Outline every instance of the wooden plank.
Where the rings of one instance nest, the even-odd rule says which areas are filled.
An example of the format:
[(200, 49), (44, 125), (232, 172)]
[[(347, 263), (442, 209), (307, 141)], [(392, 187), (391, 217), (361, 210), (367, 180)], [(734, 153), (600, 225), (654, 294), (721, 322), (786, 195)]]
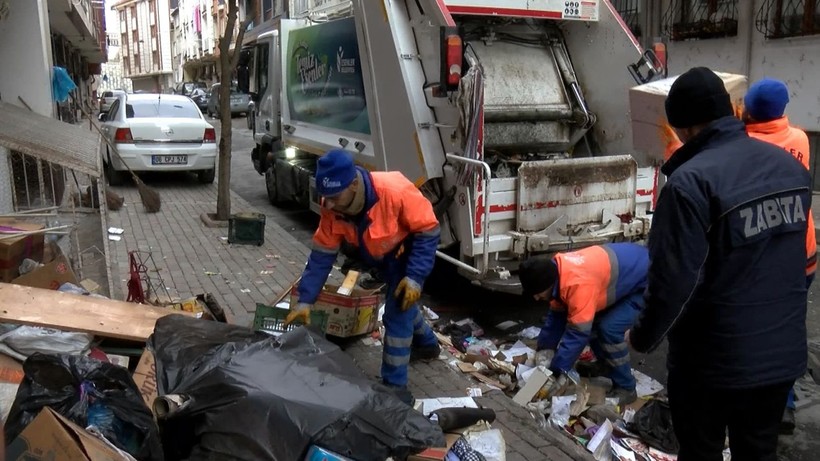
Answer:
[(150, 306), (113, 300), (97, 298), (11, 284), (0, 283), (0, 323), (10, 323), (37, 326), (90, 333), (99, 336), (143, 342), (152, 334), (156, 320), (167, 315), (175, 314), (194, 315)]

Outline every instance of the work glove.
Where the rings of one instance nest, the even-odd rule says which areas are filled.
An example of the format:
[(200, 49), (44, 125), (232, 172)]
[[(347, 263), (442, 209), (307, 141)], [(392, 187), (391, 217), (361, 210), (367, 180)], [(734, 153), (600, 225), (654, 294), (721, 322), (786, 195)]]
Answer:
[(547, 369), (549, 369), (552, 360), (555, 354), (555, 350), (551, 349), (544, 349), (536, 352), (535, 356), (535, 360), (536, 366), (542, 366)]
[(289, 325), (297, 319), (301, 320), (301, 323), (305, 325), (310, 325), (310, 316), (312, 305), (305, 303), (298, 303), (293, 310), (292, 308), (290, 312), (287, 316), (284, 323), (285, 327)]
[[(403, 277), (393, 295), (398, 299), (401, 299), (401, 310), (405, 311), (414, 305), (419, 299), (421, 295), (421, 285), (414, 280), (408, 277)], [(401, 294), (403, 291), (403, 297)]]

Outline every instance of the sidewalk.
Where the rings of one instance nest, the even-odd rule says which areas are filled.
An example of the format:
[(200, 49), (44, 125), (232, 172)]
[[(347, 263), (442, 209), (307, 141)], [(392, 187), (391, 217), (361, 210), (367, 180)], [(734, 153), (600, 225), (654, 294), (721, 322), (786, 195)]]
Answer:
[[(120, 242), (111, 241), (109, 259), (114, 288), (113, 298), (124, 299), (127, 294), (126, 282), (129, 274), (128, 251), (139, 250), (150, 251), (172, 296), (186, 297), (210, 291), (231, 315), (234, 324), (250, 324), (257, 301), (268, 304), (302, 272), (309, 250), (304, 243), (296, 240), (269, 217), (266, 224), (266, 244), (261, 247), (229, 244), (222, 238), (227, 236), (227, 228), (206, 228), (198, 216), (204, 212), (214, 212), (216, 207), (216, 185), (201, 185), (190, 181), (175, 185), (151, 183), (162, 195), (162, 212), (155, 214), (144, 214), (137, 190), (134, 186), (110, 188), (125, 198), (125, 205), (121, 210), (108, 212), (107, 226), (125, 229)], [(567, 461), (575, 459), (592, 459), (590, 455), (554, 430), (540, 428), (526, 410), (498, 390), (476, 399), (478, 404), (496, 410), (497, 419), (493, 426), (502, 429), (507, 445), (507, 461)], [(411, 364), (410, 389), (417, 398), (466, 396), (466, 389), (475, 384), (442, 361)], [(361, 341), (357, 341), (346, 349), (363, 371), (374, 379), (378, 378), (381, 359), (381, 347), (365, 346)], [(236, 194), (232, 193), (232, 212), (250, 211), (259, 212)]]

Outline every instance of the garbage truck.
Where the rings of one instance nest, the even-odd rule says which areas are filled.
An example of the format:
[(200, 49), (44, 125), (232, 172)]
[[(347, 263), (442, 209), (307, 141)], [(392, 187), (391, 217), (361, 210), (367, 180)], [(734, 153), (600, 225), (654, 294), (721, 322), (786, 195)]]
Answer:
[(634, 241), (646, 238), (658, 189), (658, 170), (651, 160), (634, 151), (628, 109), (628, 88), (660, 76), (663, 69), (650, 50), (643, 50), (609, 0), (292, 0), (288, 17), (277, 20), (270, 30), (250, 35), (241, 46), (242, 82), (254, 97), (251, 125), (256, 143), (250, 157), (257, 172), (264, 177), (270, 203), (296, 202), (319, 212), (314, 176), (317, 159), (330, 149), (346, 149), (360, 165), (372, 171), (401, 171), (431, 201), (442, 228), (438, 257), (457, 266), (460, 274), (487, 289), (520, 293), (516, 267), (524, 258), (614, 241)]

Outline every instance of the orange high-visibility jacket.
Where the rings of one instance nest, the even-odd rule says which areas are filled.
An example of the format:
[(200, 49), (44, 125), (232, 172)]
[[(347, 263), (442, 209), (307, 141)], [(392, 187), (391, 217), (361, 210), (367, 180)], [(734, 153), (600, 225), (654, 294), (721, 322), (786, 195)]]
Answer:
[[(805, 132), (798, 128), (792, 127), (789, 123), (788, 117), (784, 116), (777, 119), (765, 122), (746, 124), (747, 133), (752, 137), (778, 146), (784, 149), (802, 163), (806, 169), (810, 170), (810, 154), (809, 141)], [(809, 209), (808, 228), (806, 238), (807, 263), (806, 274), (808, 276), (815, 273), (817, 267), (815, 226), (812, 214)]]

